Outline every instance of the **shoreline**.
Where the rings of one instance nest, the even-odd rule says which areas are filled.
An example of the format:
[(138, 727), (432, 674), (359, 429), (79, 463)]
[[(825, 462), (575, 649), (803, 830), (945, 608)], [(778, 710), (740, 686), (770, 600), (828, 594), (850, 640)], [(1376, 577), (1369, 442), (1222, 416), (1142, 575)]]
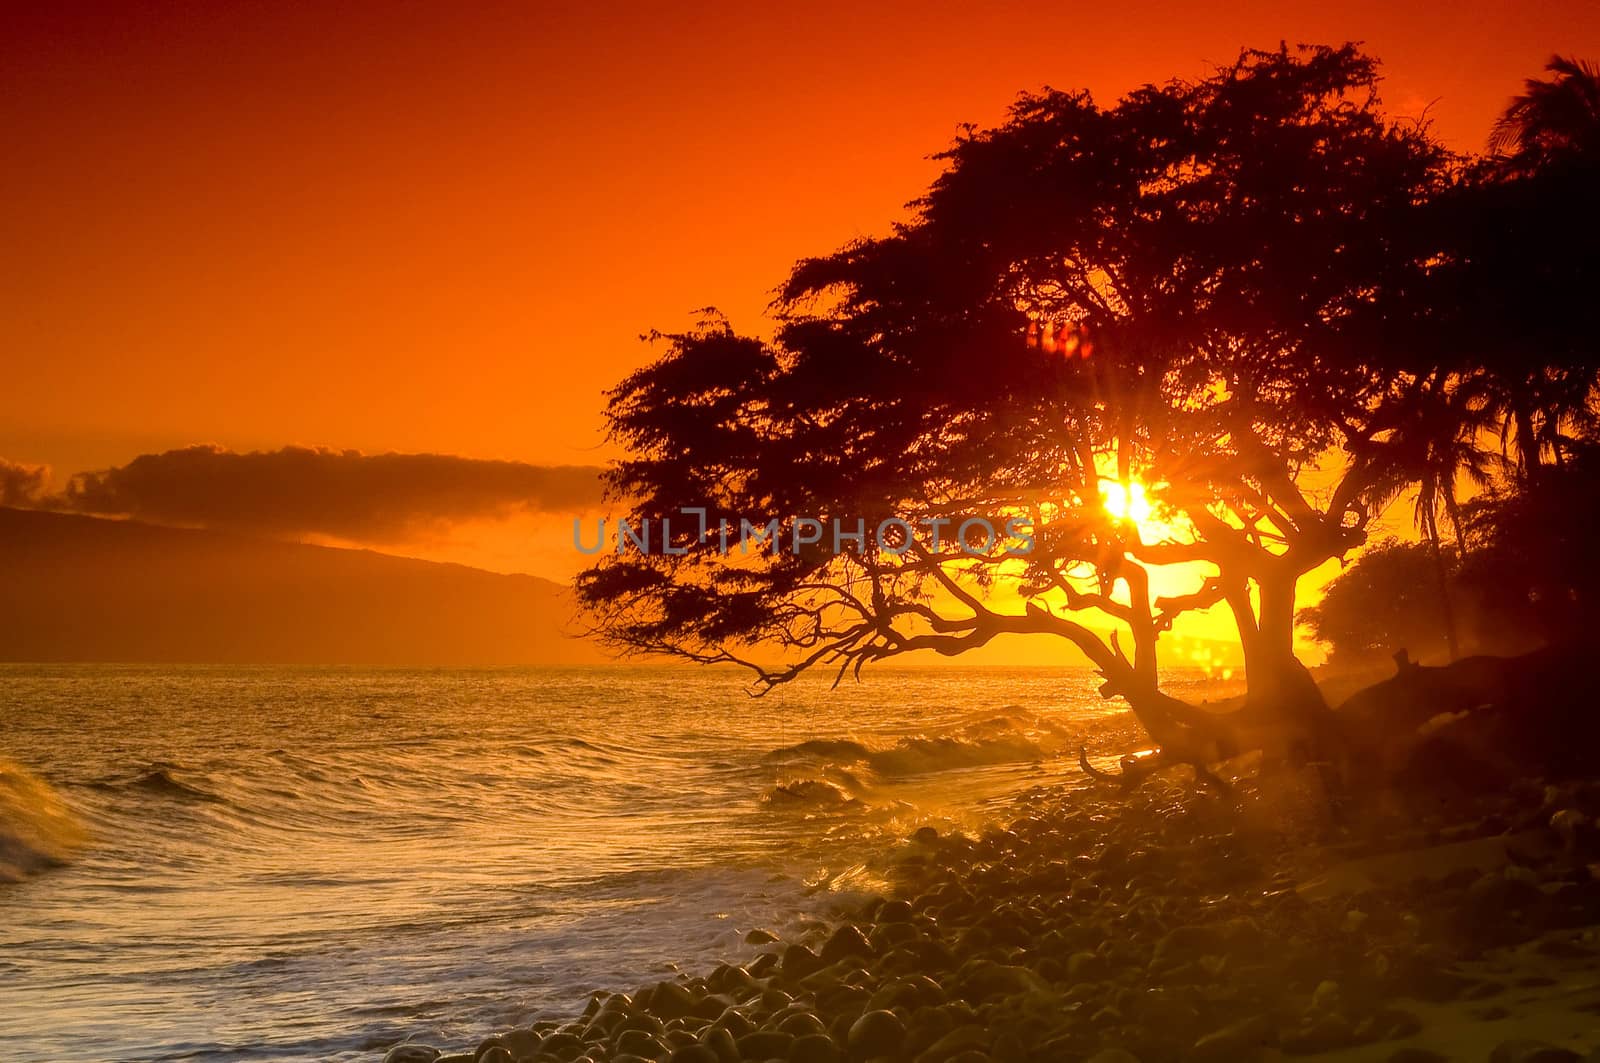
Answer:
[(581, 1015), (490, 1035), (466, 1051), (402, 1043), (382, 1057), (389, 1063), (500, 1063), (572, 1061), (703, 1063), (901, 1060), (929, 1063), (1244, 1061), (1306, 1056), (1352, 1063), (1491, 1059), (1497, 1063), (1563, 1063), (1600, 1049), (1600, 866), (1586, 846), (1600, 788), (1595, 780), (1551, 786), (1529, 779), (1498, 793), (1457, 798), (1426, 812), (1392, 807), (1330, 837), (1311, 785), (1291, 777), (1249, 787), (1231, 805), (1164, 777), (1131, 794), (1056, 786), (1020, 794), (1008, 824), (971, 836), (921, 829), (887, 853), (889, 890), (788, 941), (754, 930), (746, 941), (763, 949), (753, 960), (616, 993), (595, 993)]

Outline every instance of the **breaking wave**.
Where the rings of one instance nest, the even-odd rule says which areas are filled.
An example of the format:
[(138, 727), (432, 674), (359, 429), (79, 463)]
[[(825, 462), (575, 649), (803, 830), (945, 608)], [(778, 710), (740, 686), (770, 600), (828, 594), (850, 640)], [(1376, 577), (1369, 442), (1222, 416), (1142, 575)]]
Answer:
[(853, 797), (841, 787), (825, 780), (805, 778), (774, 785), (762, 796), (763, 803), (770, 805), (828, 807), (837, 808), (860, 803), (858, 798)]
[(873, 748), (855, 739), (811, 739), (770, 751), (764, 758), (767, 762), (784, 763), (810, 762), (835, 767), (863, 767), (881, 778), (897, 778), (947, 770), (1039, 761), (1057, 748), (1063, 735), (1054, 727), (1025, 729), (1009, 717), (998, 717), (971, 724), (950, 735), (905, 737), (888, 746)]
[(0, 759), (0, 883), (19, 881), (45, 869), (65, 863), (86, 841), (86, 832), (54, 791), (44, 782), (10, 761)]

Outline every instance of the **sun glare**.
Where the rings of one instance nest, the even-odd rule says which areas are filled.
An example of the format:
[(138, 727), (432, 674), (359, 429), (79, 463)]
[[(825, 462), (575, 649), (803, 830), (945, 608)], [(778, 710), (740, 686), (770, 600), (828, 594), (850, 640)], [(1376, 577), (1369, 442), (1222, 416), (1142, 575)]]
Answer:
[(1132, 480), (1126, 485), (1116, 480), (1102, 480), (1100, 488), (1104, 506), (1109, 513), (1120, 521), (1129, 520), (1142, 525), (1148, 523), (1153, 515), (1153, 508), (1146, 495), (1144, 484)]

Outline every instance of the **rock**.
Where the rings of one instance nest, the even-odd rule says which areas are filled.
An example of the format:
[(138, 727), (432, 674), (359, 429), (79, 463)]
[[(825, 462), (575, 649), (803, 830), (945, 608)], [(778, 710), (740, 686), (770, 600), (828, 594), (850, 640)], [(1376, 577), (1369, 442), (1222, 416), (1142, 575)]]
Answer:
[(733, 1006), (735, 1002), (732, 997), (722, 994), (709, 994), (694, 1002), (689, 1015), (710, 1022), (719, 1018), (729, 1007)]
[(897, 899), (884, 902), (875, 914), (874, 923), (897, 923), (908, 922), (913, 918), (913, 914), (910, 903), (905, 900)]
[(696, 1001), (687, 989), (680, 983), (663, 981), (657, 985), (651, 994), (647, 1011), (666, 1022), (693, 1013)]
[(822, 1020), (813, 1013), (804, 1011), (799, 1011), (785, 1017), (778, 1025), (778, 1029), (795, 1037), (799, 1038), (826, 1033), (826, 1027)]
[(383, 1063), (435, 1063), (443, 1053), (439, 1050), (430, 1046), (412, 1044), (402, 1044), (392, 1048), (385, 1054)]
[(1337, 1011), (1340, 1005), (1341, 995), (1339, 983), (1329, 980), (1324, 980), (1318, 984), (1312, 995), (1311, 1006), (1313, 1010), (1321, 1012)]
[(1273, 1038), (1270, 1023), (1260, 1015), (1246, 1018), (1201, 1037), (1195, 1042), (1189, 1057), (1191, 1063), (1244, 1063), (1258, 1058)]
[[(1384, 1008), (1368, 1018), (1362, 1025), (1374, 1040), (1391, 1040), (1413, 1036), (1423, 1029), (1422, 1021), (1412, 1012), (1397, 1008)], [(1358, 1027), (1358, 1034), (1362, 1031)]]
[(1436, 1052), (1413, 1046), (1408, 1046), (1397, 1049), (1387, 1057), (1386, 1063), (1449, 1063), (1448, 1058)]
[(942, 1063), (964, 1052), (974, 1050), (987, 1050), (991, 1041), (991, 1036), (985, 1028), (975, 1025), (964, 1025), (950, 1031), (936, 1040), (917, 1056), (917, 1063)]
[(731, 1009), (724, 1012), (713, 1024), (714, 1028), (726, 1030), (735, 1040), (754, 1030), (755, 1026), (749, 1017), (740, 1011)]
[(810, 948), (800, 944), (791, 944), (783, 951), (780, 969), (785, 978), (797, 980), (817, 971), (825, 964)]
[(1425, 965), (1419, 965), (1402, 974), (1398, 981), (1398, 987), (1401, 992), (1428, 1003), (1444, 1003), (1458, 998), (1475, 984), (1471, 979), (1456, 973)]
[(844, 1057), (832, 1039), (825, 1034), (810, 1034), (797, 1038), (792, 1045), (788, 1057), (788, 1063), (842, 1063)]
[(962, 994), (973, 1000), (982, 1000), (1001, 995), (1016, 995), (1049, 988), (1038, 975), (1024, 967), (997, 963), (987, 960), (973, 960), (962, 966), (958, 976)]
[(1350, 1045), (1353, 1039), (1353, 1029), (1349, 1021), (1337, 1013), (1327, 1013), (1318, 1017), (1307, 1027), (1284, 1035), (1280, 1040), (1281, 1047), (1286, 1053), (1307, 1055), (1327, 1052)]
[(1466, 923), (1464, 929), (1483, 928), (1486, 921), (1503, 920), (1507, 915), (1541, 905), (1545, 898), (1539, 887), (1519, 876), (1490, 872), (1482, 875), (1468, 888), (1462, 913)]
[(670, 1063), (722, 1063), (718, 1054), (706, 1045), (695, 1043), (681, 1046), (675, 1049), (668, 1058)]
[(779, 940), (776, 935), (766, 930), (757, 928), (750, 931), (746, 934), (744, 940), (746, 944), (755, 945), (771, 944)]
[(1075, 982), (1099, 981), (1108, 973), (1106, 961), (1096, 952), (1081, 951), (1072, 954), (1067, 960), (1066, 971), (1068, 978)]
[(618, 1052), (629, 1053), (649, 1059), (654, 1059), (666, 1054), (666, 1046), (656, 1037), (642, 1029), (630, 1029), (622, 1031), (615, 1042)]
[(741, 1059), (749, 1060), (786, 1059), (796, 1039), (792, 1035), (778, 1031), (767, 1031), (763, 1030), (747, 1034), (736, 1041)]
[(714, 1052), (721, 1063), (737, 1063), (740, 1057), (734, 1036), (724, 1027), (712, 1026), (701, 1033), (701, 1043)]
[(919, 934), (916, 926), (908, 922), (877, 923), (868, 938), (871, 949), (877, 953), (886, 953), (896, 946), (918, 939)]
[(1170, 931), (1158, 943), (1153, 957), (1158, 965), (1170, 965), (1197, 961), (1205, 955), (1215, 955), (1225, 950), (1225, 940), (1221, 930), (1213, 926), (1180, 926)]
[(851, 1055), (867, 1058), (891, 1055), (898, 1051), (906, 1036), (906, 1028), (900, 1018), (890, 1010), (867, 1011), (852, 1024), (848, 1032), (847, 1045)]
[(639, 1013), (628, 1016), (617, 1028), (618, 1033), (632, 1031), (641, 1031), (652, 1036), (660, 1036), (664, 1031), (664, 1024), (656, 1017), (647, 1013)]
[(1114, 1026), (1119, 1026), (1123, 1024), (1124, 1018), (1121, 1012), (1113, 1006), (1108, 1005), (1097, 1010), (1090, 1018), (1090, 1025), (1098, 1029)]
[(478, 1063), (515, 1063), (515, 1057), (502, 1045), (491, 1045), (486, 1049), (481, 1046), (476, 1057)]
[(529, 1028), (511, 1030), (497, 1036), (500, 1042), (514, 1058), (537, 1055), (543, 1048), (540, 1034)]
[(555, 1032), (546, 1036), (534, 1050), (526, 1052), (514, 1049), (514, 1057), (520, 1059), (527, 1056), (543, 1054), (569, 1059), (575, 1057), (581, 1052), (583, 1045), (579, 1038), (570, 1032)]
[(821, 961), (825, 964), (832, 964), (848, 957), (869, 958), (874, 954), (865, 935), (854, 925), (846, 924), (839, 927), (822, 947), (820, 954)]
[(1583, 1058), (1576, 1052), (1543, 1042), (1523, 1039), (1503, 1041), (1494, 1048), (1490, 1055), (1490, 1063), (1583, 1063)]
[(760, 1006), (770, 1013), (775, 1013), (783, 1010), (794, 1002), (794, 998), (789, 994), (778, 988), (769, 987), (760, 995)]

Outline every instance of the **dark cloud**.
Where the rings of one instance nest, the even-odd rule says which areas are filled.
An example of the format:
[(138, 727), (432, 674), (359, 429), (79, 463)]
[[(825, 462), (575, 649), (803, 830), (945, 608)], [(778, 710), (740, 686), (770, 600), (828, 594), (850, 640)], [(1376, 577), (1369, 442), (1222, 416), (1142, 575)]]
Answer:
[(194, 446), (136, 458), (124, 466), (74, 476), (62, 494), (49, 500), (54, 507), (92, 514), (126, 516), (154, 523), (229, 529), (281, 536), (325, 535), (358, 542), (399, 542), (420, 531), (474, 518), (503, 518), (517, 513), (577, 511), (600, 501), (599, 469), (591, 466), (548, 466), (435, 454), (376, 454), (290, 446), (275, 451), (238, 453), (213, 446)]
[(0, 458), (0, 506), (31, 507), (40, 501), (44, 493), (44, 486), (49, 476), (49, 467), (42, 465), (31, 466), (14, 463)]

